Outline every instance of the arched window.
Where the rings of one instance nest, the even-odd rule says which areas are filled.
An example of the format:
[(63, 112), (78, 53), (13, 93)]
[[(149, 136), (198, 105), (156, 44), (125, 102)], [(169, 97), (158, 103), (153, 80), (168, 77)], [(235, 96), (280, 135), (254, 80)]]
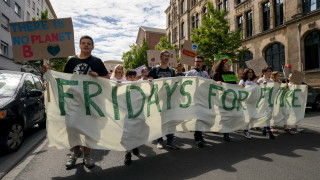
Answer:
[(181, 24), (181, 29), (180, 27), (181, 31), (181, 39), (185, 37), (184, 23), (183, 21)]
[(282, 72), (282, 66), (284, 66), (285, 62), (285, 56), (284, 47), (282, 44), (278, 43), (275, 43), (271, 45), (266, 49), (265, 55), (265, 59), (269, 67), (270, 65), (273, 69), (273, 71), (278, 71)]
[(303, 4), (303, 11), (304, 13), (308, 13), (312, 11), (314, 11), (320, 8), (320, 0), (302, 0)]
[(240, 59), (239, 67), (242, 68), (247, 68), (246, 63), (245, 65), (245, 61), (248, 61), (253, 59), (253, 54), (249, 51), (245, 51), (243, 55)]
[(305, 70), (317, 69), (320, 68), (320, 31), (314, 31), (312, 32), (306, 36), (304, 43), (305, 45)]

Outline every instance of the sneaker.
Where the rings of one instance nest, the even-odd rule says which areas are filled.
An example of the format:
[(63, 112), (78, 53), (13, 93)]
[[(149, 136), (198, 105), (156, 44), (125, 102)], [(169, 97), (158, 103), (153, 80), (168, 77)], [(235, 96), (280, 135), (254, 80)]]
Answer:
[(204, 144), (202, 141), (198, 140), (196, 141), (195, 142), (197, 147), (201, 148), (205, 145)]
[(83, 158), (83, 163), (87, 168), (91, 168), (95, 166), (94, 162), (90, 155), (91, 154), (86, 154), (88, 155), (84, 155)]
[(158, 150), (159, 149), (163, 149), (163, 142), (158, 142), (157, 145)]
[(137, 156), (138, 154), (139, 156), (139, 149), (138, 148), (134, 148), (132, 151), (133, 154)]
[(243, 133), (244, 137), (248, 139), (252, 138), (251, 133), (250, 135), (249, 131), (244, 131)]
[(126, 153), (124, 163), (126, 165), (130, 165), (132, 161), (131, 158), (132, 157), (131, 153)]
[(224, 141), (230, 142), (231, 141), (230, 136), (225, 136), (223, 137)]
[(200, 148), (204, 146), (205, 142), (202, 136), (198, 136), (200, 137), (195, 137), (195, 140), (196, 146)]
[(179, 150), (180, 148), (172, 143), (167, 143), (166, 145), (167, 147), (172, 149)]
[(275, 137), (271, 131), (267, 131), (266, 133), (266, 137), (270, 139), (275, 139)]
[(301, 128), (297, 128), (296, 131), (296, 132), (300, 133), (304, 131), (305, 130)]
[(67, 159), (66, 167), (69, 168), (73, 168), (75, 165), (77, 158), (81, 156), (82, 152), (81, 149), (77, 149), (79, 150), (72, 150), (71, 155), (70, 154), (68, 161)]
[(294, 135), (294, 134), (291, 130), (287, 129), (284, 129), (284, 133), (287, 134)]

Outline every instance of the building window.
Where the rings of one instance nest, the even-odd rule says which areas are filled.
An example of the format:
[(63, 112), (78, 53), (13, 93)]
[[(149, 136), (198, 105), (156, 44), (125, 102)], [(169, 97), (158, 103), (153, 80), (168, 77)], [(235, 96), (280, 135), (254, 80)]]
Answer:
[(37, 7), (37, 15), (39, 18), (39, 9)]
[(185, 37), (184, 23), (183, 21), (181, 24), (181, 39)]
[(184, 0), (182, 0), (181, 3), (181, 13), (182, 15), (185, 11), (184, 4), (185, 4)]
[(247, 68), (247, 66), (245, 62), (246, 61), (252, 60), (253, 58), (253, 54), (249, 51), (245, 51), (243, 55), (240, 59), (241, 64), (240, 62), (239, 67), (242, 68)]
[(0, 50), (0, 54), (4, 56), (8, 56), (8, 44), (2, 41), (1, 40)]
[(275, 27), (279, 26), (283, 24), (283, 0), (277, 0), (273, 1), (275, 2)]
[(30, 7), (31, 7), (30, 4), (30, 0), (27, 0), (27, 6)]
[(172, 42), (171, 39), (171, 33), (169, 31), (168, 36), (168, 42), (171, 43)]
[(28, 11), (27, 13), (27, 21), (31, 21), (30, 17), (30, 13)]
[(1, 26), (8, 31), (9, 29), (9, 18), (7, 17), (3, 14), (2, 13), (1, 22)]
[(175, 7), (177, 6), (173, 7), (173, 21), (177, 19), (177, 7)]
[(221, 11), (222, 11), (223, 7), (223, 5), (221, 1), (218, 5), (218, 10)]
[(191, 6), (194, 6), (196, 4), (196, 0), (191, 0)]
[(236, 4), (239, 4), (245, 0), (236, 0)]
[(197, 29), (199, 26), (199, 14), (198, 13), (194, 14), (191, 18), (192, 23), (192, 27), (193, 29)]
[(172, 15), (168, 14), (168, 28), (171, 23), (171, 16)]
[(304, 13), (306, 13), (316, 10), (320, 8), (320, 0), (303, 0), (303, 9)]
[(19, 16), (21, 16), (21, 8), (16, 2), (15, 4), (15, 8), (14, 9), (15, 13)]
[(10, 6), (10, 0), (4, 0), (5, 3)]
[(273, 68), (273, 71), (277, 71), (282, 72), (282, 66), (284, 66), (285, 62), (285, 58), (284, 47), (282, 44), (278, 43), (275, 43), (271, 45), (266, 49), (265, 57), (267, 64)]
[(35, 12), (35, 2), (33, 0), (32, 7), (33, 12)]
[(243, 31), (243, 16), (238, 16), (237, 19), (237, 28), (241, 30), (239, 31)]
[(227, 13), (228, 10), (228, 0), (224, 0), (224, 8)]
[(176, 26), (173, 30), (173, 37), (172, 38), (174, 44), (177, 40), (177, 28)]
[(246, 13), (246, 33), (247, 37), (248, 37), (252, 36), (253, 32), (252, 34), (253, 28), (253, 24), (252, 15), (252, 11), (250, 11)]
[(305, 70), (319, 69), (320, 67), (320, 31), (313, 31), (308, 35), (306, 36), (305, 41)]
[(270, 29), (270, 2), (268, 2), (262, 5), (263, 11), (263, 29), (264, 31)]

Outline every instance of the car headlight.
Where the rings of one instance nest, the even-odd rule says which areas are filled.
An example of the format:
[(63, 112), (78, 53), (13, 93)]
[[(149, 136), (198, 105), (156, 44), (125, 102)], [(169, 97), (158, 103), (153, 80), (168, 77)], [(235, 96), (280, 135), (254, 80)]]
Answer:
[(7, 110), (0, 110), (0, 119), (1, 119), (5, 118), (7, 114)]

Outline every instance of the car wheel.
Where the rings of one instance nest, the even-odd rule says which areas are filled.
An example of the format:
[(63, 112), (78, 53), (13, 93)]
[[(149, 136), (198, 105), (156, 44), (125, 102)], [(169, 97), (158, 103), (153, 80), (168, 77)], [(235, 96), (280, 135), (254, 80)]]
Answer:
[(18, 122), (15, 122), (10, 125), (7, 134), (6, 132), (6, 136), (0, 137), (0, 145), (2, 150), (9, 152), (13, 152), (18, 150), (22, 144), (22, 143), (24, 136), (24, 132), (23, 128), (22, 123)]
[(312, 108), (314, 109), (312, 110), (320, 110), (320, 97), (317, 97)]

